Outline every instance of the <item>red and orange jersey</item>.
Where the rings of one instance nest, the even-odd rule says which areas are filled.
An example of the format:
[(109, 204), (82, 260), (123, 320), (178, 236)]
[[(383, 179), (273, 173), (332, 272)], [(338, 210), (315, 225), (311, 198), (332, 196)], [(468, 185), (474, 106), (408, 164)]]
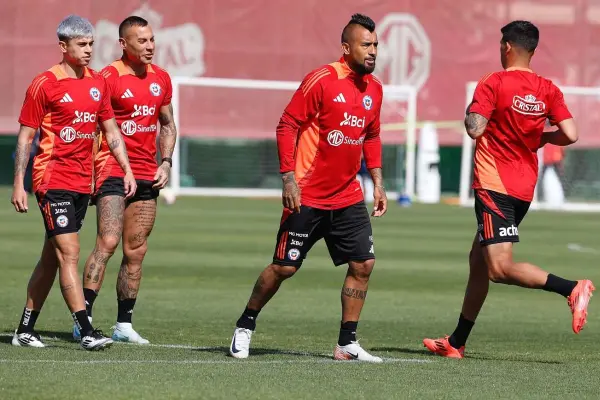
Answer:
[(92, 152), (97, 123), (114, 117), (110, 102), (105, 80), (102, 76), (86, 67), (82, 79), (70, 78), (59, 65), (55, 65), (47, 71), (37, 76), (28, 88), (19, 118), (19, 124), (40, 130), (40, 144), (33, 164), (33, 188), (36, 193), (44, 194), (49, 189), (67, 190), (80, 193), (90, 193), (92, 180)]
[[(156, 156), (156, 138), (160, 108), (170, 104), (172, 95), (171, 81), (167, 72), (153, 64), (147, 66), (146, 73), (142, 76), (135, 76), (120, 59), (103, 69), (101, 73), (106, 79), (111, 95), (111, 102), (117, 122), (121, 130), (127, 149), (132, 170), (136, 179), (150, 180), (154, 178), (157, 169)], [(95, 160), (96, 182), (96, 187), (100, 187), (102, 182), (110, 176), (115, 177), (123, 177), (124, 173), (110, 152), (106, 139), (102, 138)]]
[(572, 117), (565, 104), (563, 94), (551, 81), (525, 69), (510, 69), (485, 76), (479, 83), (475, 91), (470, 111), (481, 115), (489, 120), (485, 132), (476, 140), (473, 189), (485, 189), (509, 195), (524, 201), (532, 201), (538, 174), (538, 159), (537, 155), (546, 119), (553, 125)]
[(283, 113), (277, 129), (277, 140), (281, 172), (295, 171), (295, 176), (301, 190), (301, 201), (303, 205), (324, 209), (337, 209), (346, 207), (362, 200), (363, 196), (359, 182), (355, 179), (361, 164), (361, 155), (363, 151), (368, 169), (381, 168), (380, 114), (383, 92), (382, 84), (371, 75), (360, 76), (354, 73), (342, 59), (336, 62), (316, 69), (306, 76)]

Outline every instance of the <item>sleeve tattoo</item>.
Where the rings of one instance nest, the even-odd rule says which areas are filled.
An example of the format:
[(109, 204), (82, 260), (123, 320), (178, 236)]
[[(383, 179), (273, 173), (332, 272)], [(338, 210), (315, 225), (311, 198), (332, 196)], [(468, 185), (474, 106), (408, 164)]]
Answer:
[(14, 177), (21, 179), (24, 177), (27, 167), (29, 160), (31, 144), (29, 143), (17, 143), (15, 158), (15, 168)]
[(165, 113), (161, 107), (161, 112), (159, 116), (159, 121), (161, 125), (159, 137), (159, 145), (162, 158), (168, 157), (168, 158), (172, 157), (176, 141), (177, 132), (173, 115), (173, 109), (172, 104), (169, 104)]
[(372, 178), (373, 184), (379, 186), (383, 184), (382, 169), (380, 168), (374, 168), (369, 170), (369, 172)]
[(488, 119), (479, 114), (475, 113), (469, 113), (465, 119), (465, 127), (467, 131), (471, 137), (475, 136), (476, 137), (480, 135), (484, 132), (488, 122)]

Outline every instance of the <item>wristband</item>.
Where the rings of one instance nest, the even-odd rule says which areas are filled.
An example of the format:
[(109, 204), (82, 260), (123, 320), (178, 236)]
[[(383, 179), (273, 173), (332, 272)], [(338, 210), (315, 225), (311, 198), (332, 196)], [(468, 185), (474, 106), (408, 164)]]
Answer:
[(164, 163), (165, 161), (169, 163), (171, 168), (172, 166), (172, 158), (168, 157), (164, 157), (166, 158), (162, 158), (161, 163)]

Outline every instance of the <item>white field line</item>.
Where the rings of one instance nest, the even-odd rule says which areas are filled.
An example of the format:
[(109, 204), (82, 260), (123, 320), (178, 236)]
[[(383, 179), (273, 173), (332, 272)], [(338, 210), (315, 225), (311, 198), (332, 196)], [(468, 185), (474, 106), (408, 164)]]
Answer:
[[(160, 360), (156, 359), (142, 360), (68, 360), (34, 359), (29, 360), (23, 359), (0, 359), (0, 364), (25, 364), (29, 363), (68, 364), (134, 364), (221, 364), (238, 363), (269, 364), (319, 363), (334, 363), (347, 362), (351, 363), (355, 361), (339, 361), (318, 357), (332, 357), (332, 354), (320, 353), (322, 354), (296, 351), (288, 351), (282, 350), (272, 352), (275, 354), (296, 356), (315, 357), (314, 359), (296, 360), (243, 360), (243, 361), (231, 359), (225, 360)], [(201, 351), (216, 351), (223, 350), (223, 346), (217, 347), (203, 347), (187, 345), (171, 344), (157, 344), (139, 345), (127, 343), (115, 343), (118, 345), (126, 345), (144, 347), (171, 348)], [(398, 358), (383, 357), (384, 363), (431, 363), (431, 360)], [(42, 337), (46, 341), (62, 341), (64, 340), (54, 337)], [(4, 333), (0, 333), (0, 337), (12, 337), (14, 334)]]

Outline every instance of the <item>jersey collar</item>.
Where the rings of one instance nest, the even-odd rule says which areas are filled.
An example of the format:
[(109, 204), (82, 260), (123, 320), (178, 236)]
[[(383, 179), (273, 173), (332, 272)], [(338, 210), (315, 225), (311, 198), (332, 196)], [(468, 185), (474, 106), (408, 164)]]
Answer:
[[(64, 70), (60, 65), (61, 64), (57, 64), (53, 66), (48, 70), (54, 74), (57, 80), (68, 79), (68, 78), (75, 79), (68, 76)], [(88, 67), (84, 67), (84, 76), (82, 77), (92, 77), (92, 75)]]
[(505, 71), (509, 72), (510, 71), (523, 71), (533, 73), (533, 70), (529, 69), (530, 68), (514, 67), (510, 67), (505, 70)]
[(343, 56), (339, 59), (340, 66), (346, 75), (347, 73), (347, 77), (356, 80), (361, 80), (367, 83), (371, 81), (370, 80), (371, 74), (362, 75), (362, 76), (355, 73), (348, 65), (345, 60)]

